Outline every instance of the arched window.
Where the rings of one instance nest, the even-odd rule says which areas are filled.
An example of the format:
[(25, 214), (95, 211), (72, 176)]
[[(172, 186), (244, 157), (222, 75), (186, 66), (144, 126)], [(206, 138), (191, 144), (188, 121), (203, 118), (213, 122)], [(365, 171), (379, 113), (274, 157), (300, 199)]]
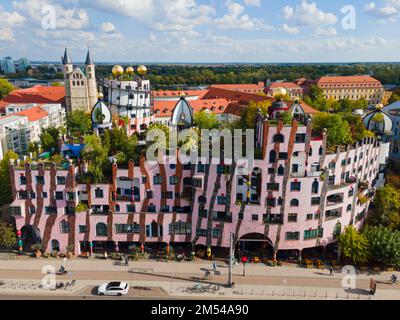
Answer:
[(278, 143), (283, 143), (284, 141), (284, 136), (281, 134), (275, 134), (273, 138), (273, 142)]
[(60, 248), (59, 241), (55, 239), (54, 238), (51, 242), (51, 245), (52, 251), (58, 251), (56, 252), (60, 251)]
[(280, 176), (284, 175), (284, 168), (281, 164), (281, 166), (279, 166), (278, 171), (278, 175), (282, 175)]
[(206, 203), (207, 201), (205, 196), (201, 195), (198, 197), (198, 202), (201, 203)]
[(299, 205), (299, 200), (297, 199), (292, 199), (290, 203), (290, 206), (293, 207), (298, 207)]
[(350, 203), (347, 207), (347, 212), (351, 211), (352, 210), (352, 206)]
[(319, 182), (316, 180), (315, 180), (312, 185), (312, 192), (313, 194), (317, 194), (319, 191)]
[(274, 164), (272, 163), (276, 163), (276, 152), (275, 150), (271, 150), (269, 156), (269, 163)]
[(96, 236), (101, 237), (106, 237), (107, 235), (107, 225), (104, 223), (98, 223), (96, 226)]

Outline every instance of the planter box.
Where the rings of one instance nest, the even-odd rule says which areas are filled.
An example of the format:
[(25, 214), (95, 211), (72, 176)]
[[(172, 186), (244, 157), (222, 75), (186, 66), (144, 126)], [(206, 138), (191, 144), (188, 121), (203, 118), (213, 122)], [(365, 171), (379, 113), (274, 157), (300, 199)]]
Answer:
[(392, 272), (394, 271), (394, 267), (387, 267), (386, 266), (385, 271)]
[(341, 270), (341, 266), (337, 265), (334, 265), (333, 268), (335, 270)]
[(325, 269), (325, 265), (318, 265), (318, 269)]
[(306, 267), (307, 268), (309, 269), (313, 268), (313, 265), (311, 264), (307, 264)]

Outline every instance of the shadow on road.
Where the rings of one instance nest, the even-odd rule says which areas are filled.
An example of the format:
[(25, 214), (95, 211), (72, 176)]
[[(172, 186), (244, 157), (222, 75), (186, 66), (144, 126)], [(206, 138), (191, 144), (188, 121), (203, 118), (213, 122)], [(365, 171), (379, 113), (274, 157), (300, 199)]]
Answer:
[(95, 296), (98, 296), (98, 294), (97, 294), (99, 286), (97, 286), (93, 287), (93, 289), (91, 290), (91, 294)]
[(368, 296), (371, 295), (370, 290), (363, 289), (359, 288), (354, 289), (348, 288), (350, 289), (345, 289), (345, 292), (348, 293), (353, 294), (364, 295)]

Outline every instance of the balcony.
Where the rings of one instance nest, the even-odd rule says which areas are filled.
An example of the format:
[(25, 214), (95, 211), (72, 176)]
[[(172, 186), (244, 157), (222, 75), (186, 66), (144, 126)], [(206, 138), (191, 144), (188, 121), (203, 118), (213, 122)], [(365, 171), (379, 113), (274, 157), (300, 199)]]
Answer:
[(229, 215), (224, 212), (213, 212), (212, 219), (213, 217), (213, 221), (222, 222), (226, 222), (231, 223), (232, 221), (232, 215), (229, 214)]
[(140, 202), (140, 196), (138, 195), (114, 195), (113, 200), (113, 201), (130, 202)]

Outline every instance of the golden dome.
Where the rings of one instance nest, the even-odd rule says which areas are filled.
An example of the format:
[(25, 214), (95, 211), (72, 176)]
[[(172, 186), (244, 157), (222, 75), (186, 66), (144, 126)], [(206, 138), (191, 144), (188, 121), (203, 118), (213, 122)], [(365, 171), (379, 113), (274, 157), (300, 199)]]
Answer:
[(101, 93), (98, 93), (98, 99), (103, 99), (104, 97), (103, 93), (99, 92)]
[(285, 96), (287, 95), (287, 91), (286, 89), (282, 87), (278, 87), (278, 88), (274, 90), (274, 97), (281, 96)]
[(384, 108), (384, 106), (381, 102), (380, 104), (377, 104), (376, 107), (377, 110), (380, 110)]
[(137, 70), (138, 74), (141, 75), (145, 75), (147, 72), (147, 67), (143, 65), (140, 65)]
[(133, 75), (134, 73), (134, 69), (131, 67), (127, 67), (125, 72), (130, 75)]
[(119, 65), (115, 65), (112, 70), (113, 77), (114, 76), (120, 76), (124, 74), (124, 71), (123, 67)]

